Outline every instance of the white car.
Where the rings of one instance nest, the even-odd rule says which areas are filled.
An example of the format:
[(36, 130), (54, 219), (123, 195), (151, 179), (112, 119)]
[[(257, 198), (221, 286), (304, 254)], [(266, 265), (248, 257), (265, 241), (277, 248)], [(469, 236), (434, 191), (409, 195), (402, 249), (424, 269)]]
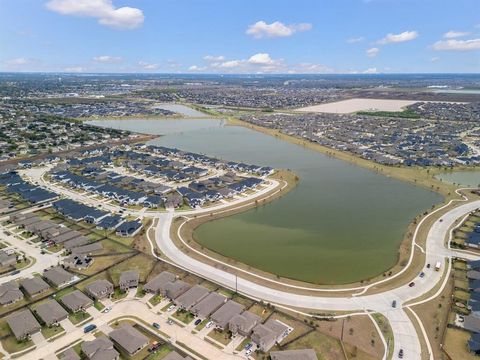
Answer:
[(209, 321), (206, 325), (207, 330), (209, 328), (214, 324), (213, 321)]
[(253, 351), (253, 350), (251, 347), (250, 349), (246, 351), (245, 355), (248, 357)]
[(167, 308), (167, 312), (169, 312), (175, 309), (176, 306), (175, 305), (171, 305)]
[(110, 305), (109, 307), (106, 307), (105, 310), (104, 308), (102, 312), (104, 313), (108, 313), (112, 308)]

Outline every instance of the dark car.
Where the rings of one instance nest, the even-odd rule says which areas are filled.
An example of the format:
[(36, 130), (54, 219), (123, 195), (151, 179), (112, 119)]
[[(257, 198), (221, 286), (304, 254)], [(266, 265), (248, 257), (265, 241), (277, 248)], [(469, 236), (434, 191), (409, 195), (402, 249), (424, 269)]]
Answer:
[(201, 319), (197, 319), (194, 324), (196, 326), (200, 324), (202, 320)]
[(430, 263), (428, 263), (426, 267), (429, 268), (430, 268)]
[(159, 324), (155, 322), (151, 325), (155, 328), (158, 329), (160, 329), (160, 324)]
[(393, 300), (392, 303), (392, 307), (395, 308), (396, 308), (397, 303), (396, 300)]
[(424, 271), (423, 273), (422, 271), (419, 275), (420, 278), (423, 278), (425, 275)]
[(398, 355), (398, 357), (402, 359), (404, 354), (403, 349), (400, 349)]
[(409, 287), (413, 287), (415, 284), (416, 283), (413, 282), (409, 283)]

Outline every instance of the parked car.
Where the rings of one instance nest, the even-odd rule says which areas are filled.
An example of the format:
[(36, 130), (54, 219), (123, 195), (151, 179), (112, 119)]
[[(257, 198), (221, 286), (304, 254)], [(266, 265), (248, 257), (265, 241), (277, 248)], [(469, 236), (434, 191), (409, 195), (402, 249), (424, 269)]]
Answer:
[(173, 325), (174, 322), (172, 321), (174, 320), (168, 319), (167, 322), (168, 325)]
[(253, 349), (250, 349), (246, 351), (246, 356), (249, 356), (253, 351)]
[(160, 329), (160, 324), (159, 324), (155, 322), (151, 325), (155, 328), (158, 329)]
[(107, 307), (101, 311), (104, 313), (107, 313), (113, 308), (110, 306), (108, 307)]
[(397, 303), (396, 300), (393, 300), (392, 303), (392, 307), (395, 308), (396, 308)]
[(209, 328), (214, 324), (213, 321), (209, 321), (206, 325), (206, 328)]
[(415, 284), (416, 283), (413, 282), (409, 283), (409, 287), (413, 287)]
[(169, 312), (175, 309), (176, 306), (172, 304), (173, 305), (171, 305), (167, 308), (167, 312)]
[(398, 355), (399, 358), (402, 359), (404, 355), (404, 353), (403, 349), (400, 349)]
[(250, 350), (248, 349), (252, 348), (253, 344), (251, 343), (247, 343), (244, 348), (246, 349), (244, 350)]
[(419, 275), (420, 278), (423, 278), (425, 275), (424, 271), (423, 273), (422, 271)]
[(197, 319), (194, 323), (195, 326), (199, 325), (202, 321), (201, 319)]
[(426, 266), (428, 269), (432, 266), (430, 264), (429, 262)]

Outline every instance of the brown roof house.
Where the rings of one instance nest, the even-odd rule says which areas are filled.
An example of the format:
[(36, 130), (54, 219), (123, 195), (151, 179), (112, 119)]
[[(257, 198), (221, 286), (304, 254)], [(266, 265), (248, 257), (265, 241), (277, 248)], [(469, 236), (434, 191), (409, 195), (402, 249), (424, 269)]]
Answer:
[(130, 271), (125, 271), (121, 273), (119, 280), (119, 286), (121, 290), (125, 292), (129, 290), (130, 288), (134, 288), (138, 287), (139, 281), (139, 272), (135, 270), (128, 270)]
[(181, 280), (177, 280), (173, 282), (171, 282), (166, 284), (164, 288), (161, 292), (162, 295), (172, 300), (178, 297), (184, 293), (191, 288), (191, 285)]
[(234, 337), (238, 334), (246, 337), (249, 336), (255, 326), (260, 323), (262, 319), (259, 316), (248, 311), (244, 311), (242, 314), (238, 314), (233, 317), (229, 322), (229, 329)]
[(163, 271), (163, 272), (159, 274), (153, 278), (144, 285), (144, 291), (150, 293), (159, 294), (164, 287), (167, 283), (172, 282), (176, 279), (176, 276), (172, 273), (167, 271)]
[(127, 351), (129, 355), (133, 355), (137, 353), (147, 346), (149, 341), (148, 337), (147, 337), (130, 325), (124, 324), (119, 328), (114, 330), (109, 334), (110, 338), (122, 348)]
[(89, 360), (119, 360), (119, 353), (114, 349), (113, 344), (106, 336), (101, 336), (91, 341), (85, 341), (81, 343), (81, 350)]
[(56, 325), (57, 324), (68, 317), (68, 313), (56, 300), (50, 300), (44, 303), (43, 303), (36, 307), (35, 311), (43, 322), (48, 326)]
[(111, 284), (108, 280), (102, 279), (101, 279), (88, 284), (85, 288), (85, 290), (88, 295), (94, 299), (97, 300), (108, 298), (112, 295), (114, 291), (114, 287), (112, 283)]
[(221, 329), (226, 329), (230, 320), (236, 315), (240, 314), (245, 308), (244, 306), (234, 301), (229, 300), (221, 307), (211, 315), (211, 319), (215, 324), (215, 326)]
[(270, 352), (270, 356), (272, 360), (318, 360), (317, 356), (314, 350), (312, 349), (301, 349), (299, 350), (274, 351)]
[(193, 314), (202, 319), (204, 319), (208, 317), (222, 306), (228, 299), (224, 296), (215, 292), (212, 292), (204, 298), (193, 306), (190, 310)]
[(28, 296), (33, 297), (43, 293), (49, 290), (50, 286), (43, 279), (39, 277), (32, 277), (34, 278), (29, 278), (25, 279), (20, 282), (20, 286), (24, 289)]
[(21, 311), (11, 315), (6, 318), (7, 322), (17, 340), (21, 340), (29, 338), (32, 334), (36, 333), (41, 330), (41, 326), (31, 312), (27, 309)]
[(62, 287), (72, 283), (76, 280), (76, 276), (68, 272), (61, 267), (57, 266), (44, 271), (43, 277), (51, 284), (56, 287)]
[(60, 300), (70, 312), (74, 313), (79, 311), (84, 310), (90, 306), (93, 305), (93, 301), (79, 290), (76, 290), (64, 296)]
[(10, 281), (0, 285), (0, 305), (4, 305), (3, 306), (12, 304), (22, 299), (23, 299), (24, 296), (18, 285), (14, 280)]
[(288, 328), (285, 324), (273, 319), (269, 319), (264, 325), (260, 324), (256, 326), (253, 330), (251, 337), (252, 341), (258, 346), (260, 350), (266, 352), (278, 342), (283, 338), (283, 335)]
[(66, 350), (61, 354), (57, 357), (61, 360), (81, 360), (80, 356), (72, 349), (74, 348), (70, 348)]
[(189, 311), (193, 306), (204, 298), (208, 295), (210, 291), (204, 287), (200, 285), (195, 285), (184, 293), (175, 299), (174, 303), (182, 309)]

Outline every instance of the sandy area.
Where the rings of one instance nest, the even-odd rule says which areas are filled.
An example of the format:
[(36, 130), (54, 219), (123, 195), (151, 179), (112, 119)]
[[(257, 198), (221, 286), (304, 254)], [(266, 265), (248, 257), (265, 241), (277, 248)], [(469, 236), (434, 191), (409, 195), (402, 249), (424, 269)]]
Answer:
[(366, 99), (356, 98), (336, 102), (317, 105), (302, 108), (295, 110), (301, 112), (317, 112), (330, 113), (345, 114), (360, 111), (402, 111), (403, 108), (419, 101), (407, 100), (374, 99)]

